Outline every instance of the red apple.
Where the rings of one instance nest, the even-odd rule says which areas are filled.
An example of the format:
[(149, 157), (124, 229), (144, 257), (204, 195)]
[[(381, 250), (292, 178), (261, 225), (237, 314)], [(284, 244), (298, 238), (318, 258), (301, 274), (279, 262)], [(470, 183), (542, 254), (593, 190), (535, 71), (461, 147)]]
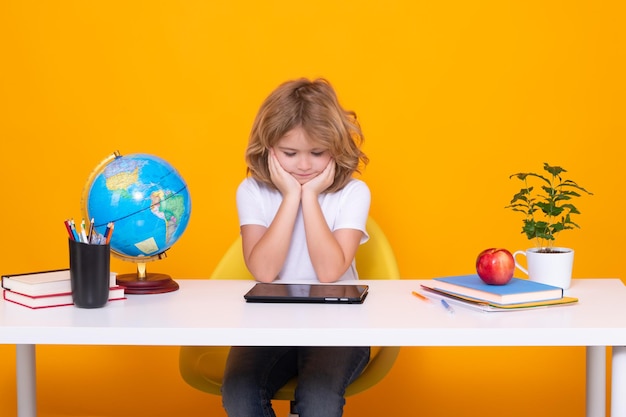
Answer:
[(515, 265), (514, 259), (512, 255), (508, 250), (499, 248), (490, 248), (481, 252), (478, 256), (476, 262), (476, 270), (479, 277), (486, 283), (492, 285), (506, 285), (512, 278), (514, 273)]

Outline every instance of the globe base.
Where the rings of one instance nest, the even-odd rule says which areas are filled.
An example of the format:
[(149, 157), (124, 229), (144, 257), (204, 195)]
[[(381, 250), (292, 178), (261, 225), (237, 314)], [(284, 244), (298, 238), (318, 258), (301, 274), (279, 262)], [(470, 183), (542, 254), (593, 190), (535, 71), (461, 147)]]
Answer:
[(167, 274), (153, 273), (146, 273), (145, 278), (140, 278), (138, 274), (134, 274), (122, 274), (117, 276), (117, 285), (124, 287), (126, 294), (157, 294), (175, 291), (179, 289), (179, 285)]

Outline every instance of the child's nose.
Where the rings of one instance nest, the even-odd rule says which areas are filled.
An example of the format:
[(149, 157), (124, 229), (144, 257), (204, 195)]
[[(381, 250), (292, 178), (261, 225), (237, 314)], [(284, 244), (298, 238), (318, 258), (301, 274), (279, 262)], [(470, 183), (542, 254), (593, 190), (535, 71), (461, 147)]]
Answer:
[(298, 163), (298, 169), (302, 170), (306, 170), (310, 169), (311, 165), (311, 162), (309, 157), (307, 156), (303, 156), (299, 158)]

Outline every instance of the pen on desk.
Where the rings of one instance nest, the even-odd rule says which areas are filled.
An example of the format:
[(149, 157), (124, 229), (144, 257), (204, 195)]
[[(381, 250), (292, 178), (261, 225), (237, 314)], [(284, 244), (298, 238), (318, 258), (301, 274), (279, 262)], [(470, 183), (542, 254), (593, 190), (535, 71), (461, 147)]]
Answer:
[(448, 304), (446, 300), (442, 299), (441, 298), (441, 303), (446, 310), (451, 314), (454, 314), (454, 309)]
[(419, 293), (416, 291), (412, 291), (412, 295), (424, 301), (429, 302), (430, 300), (430, 299), (420, 293)]

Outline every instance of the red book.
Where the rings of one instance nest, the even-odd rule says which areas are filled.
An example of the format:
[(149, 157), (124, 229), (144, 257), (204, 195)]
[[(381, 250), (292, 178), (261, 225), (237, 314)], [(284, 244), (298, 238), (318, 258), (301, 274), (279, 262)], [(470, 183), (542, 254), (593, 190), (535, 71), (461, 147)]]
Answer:
[[(36, 296), (55, 295), (67, 293), (71, 292), (70, 274), (69, 269), (62, 269), (58, 270), (44, 271), (7, 275), (2, 275), (2, 288), (9, 290), (25, 295), (34, 297)], [(110, 278), (110, 287), (117, 287), (116, 280), (117, 273), (111, 271)]]
[[(14, 303), (33, 309), (73, 305), (72, 295), (71, 292), (36, 296), (31, 296), (8, 290), (3, 290), (3, 298), (8, 301)], [(124, 288), (119, 286), (110, 287), (109, 294), (109, 301), (125, 299)]]

